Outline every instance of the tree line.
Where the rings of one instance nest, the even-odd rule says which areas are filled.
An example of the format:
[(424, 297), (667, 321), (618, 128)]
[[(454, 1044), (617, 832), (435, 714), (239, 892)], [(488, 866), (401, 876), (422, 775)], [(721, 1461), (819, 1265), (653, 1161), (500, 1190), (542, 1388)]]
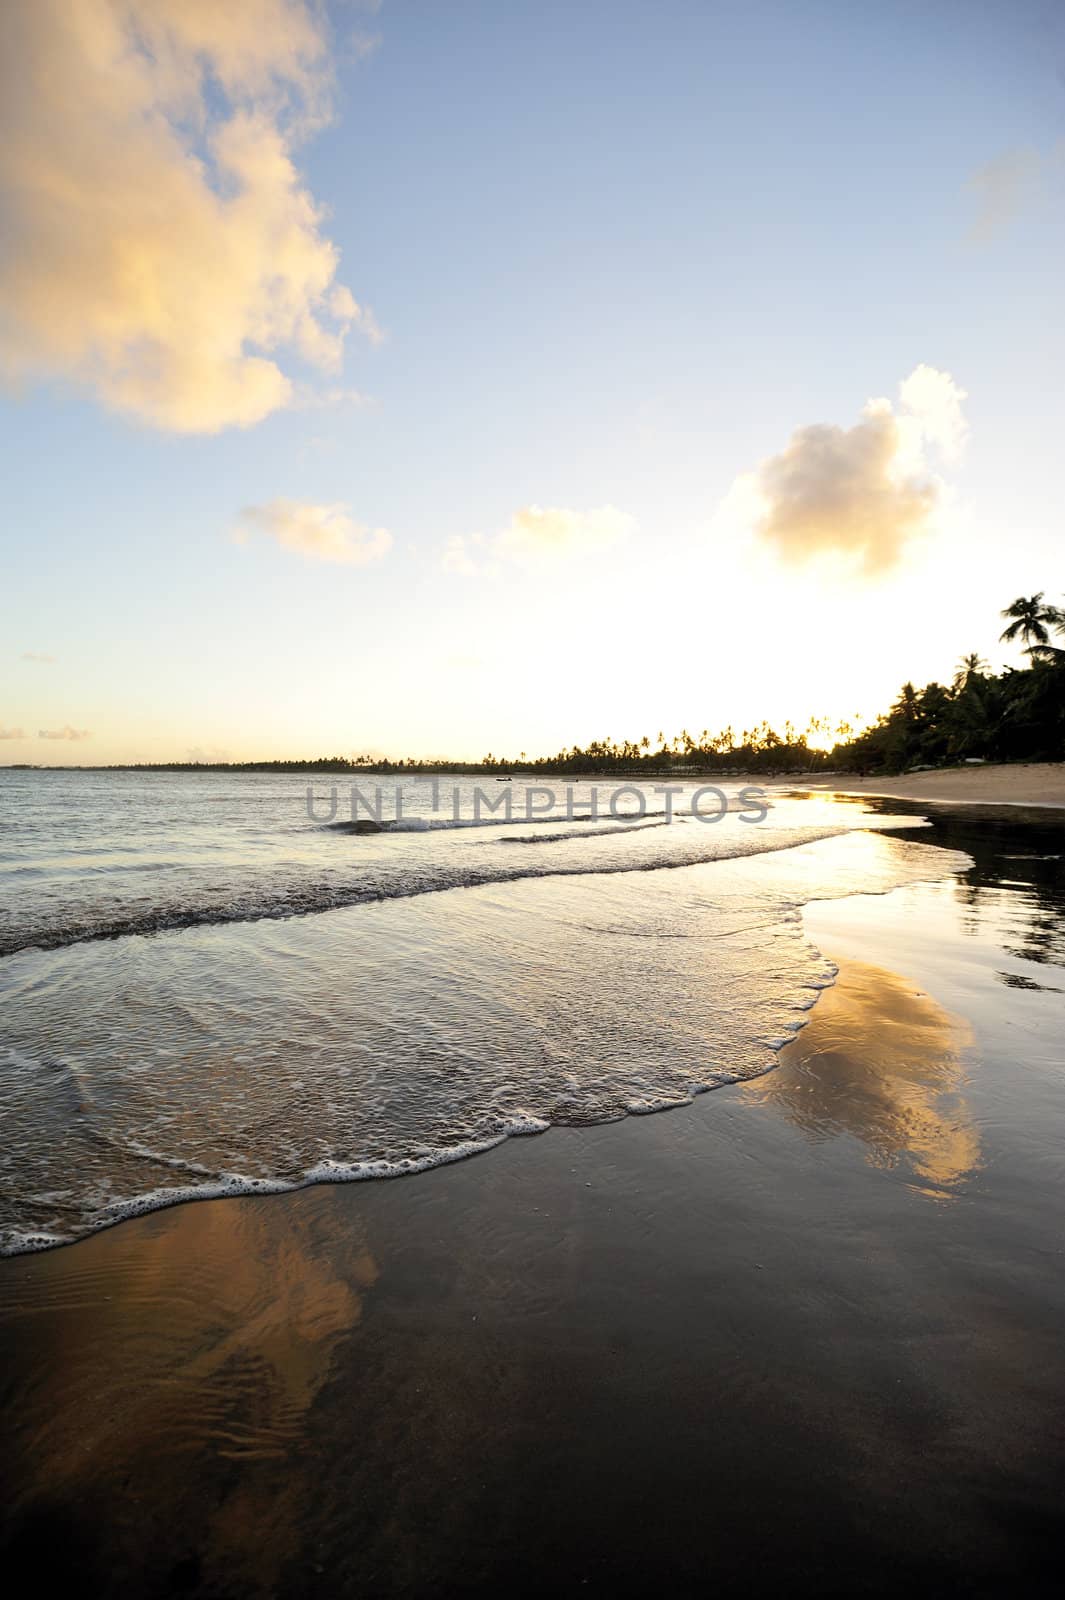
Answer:
[(994, 673), (977, 653), (962, 656), (950, 686), (933, 682), (920, 689), (907, 681), (889, 711), (858, 737), (837, 747), (832, 759), (848, 769), (891, 773), (970, 760), (1009, 761), (1056, 761), (1065, 759), (1065, 650), (1051, 637), (1065, 638), (1065, 611), (1046, 602), (1043, 591), (1014, 600), (1001, 614), (1007, 625), (999, 637), (1003, 643), (1021, 643), (1029, 665)]
[(544, 755), (487, 753), (479, 762), (334, 754), (306, 760), (138, 764), (137, 769), (192, 771), (433, 773), (443, 770), (468, 774), (505, 773), (651, 775), (666, 772), (779, 775), (822, 770), (894, 774), (917, 768), (972, 761), (1055, 761), (1065, 759), (1065, 649), (1053, 637), (1065, 639), (1065, 610), (1046, 602), (1044, 591), (1015, 600), (1000, 613), (1006, 624), (1000, 641), (1021, 644), (1029, 664), (995, 673), (976, 652), (962, 657), (950, 684), (930, 683), (919, 689), (907, 681), (889, 710), (860, 732), (846, 722), (834, 724), (817, 717), (801, 730), (786, 722), (779, 732), (764, 722), (750, 729), (657, 734), (617, 741), (609, 736)]

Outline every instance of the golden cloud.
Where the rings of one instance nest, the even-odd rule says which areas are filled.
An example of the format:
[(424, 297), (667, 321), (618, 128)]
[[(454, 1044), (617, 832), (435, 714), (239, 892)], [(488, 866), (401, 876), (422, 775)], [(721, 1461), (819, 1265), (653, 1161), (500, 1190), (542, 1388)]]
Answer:
[(922, 363), (900, 384), (898, 410), (886, 399), (869, 400), (861, 420), (849, 429), (823, 422), (796, 429), (785, 449), (736, 480), (714, 519), (717, 532), (746, 526), (788, 561), (801, 562), (820, 555), (842, 556), (871, 575), (896, 565), (908, 541), (927, 528), (946, 491), (945, 481), (933, 470), (933, 459), (956, 462), (964, 447), (967, 430), (961, 403), (967, 397), (950, 375)]
[(470, 576), (494, 568), (499, 557), (522, 563), (553, 561), (604, 549), (628, 536), (637, 526), (635, 518), (610, 505), (583, 511), (532, 504), (515, 512), (506, 527), (490, 538), (454, 536), (449, 539), (441, 560), (443, 569)]
[(10, 382), (55, 376), (86, 385), (109, 407), (160, 428), (192, 433), (254, 424), (294, 396), (293, 380), (280, 363), (293, 357), (325, 372), (339, 369), (345, 332), (354, 325), (376, 337), (373, 318), (336, 279), (339, 252), (321, 232), (322, 214), (292, 162), (294, 145), (328, 118), (330, 82), (327, 40), (319, 9), (301, 0), (38, 0), (4, 7), (0, 120), (0, 194), (6, 218), (0, 257), (0, 371)]
[(382, 559), (392, 545), (392, 536), (388, 530), (358, 523), (350, 516), (350, 507), (342, 503), (320, 504), (278, 498), (264, 505), (244, 508), (236, 535), (238, 542), (244, 542), (249, 531), (263, 532), (283, 548), (297, 552), (308, 559), (352, 565), (365, 565)]
[(627, 536), (635, 527), (635, 519), (610, 505), (583, 512), (562, 508), (543, 508), (534, 504), (516, 512), (498, 539), (499, 549), (512, 556), (566, 554), (602, 548)]

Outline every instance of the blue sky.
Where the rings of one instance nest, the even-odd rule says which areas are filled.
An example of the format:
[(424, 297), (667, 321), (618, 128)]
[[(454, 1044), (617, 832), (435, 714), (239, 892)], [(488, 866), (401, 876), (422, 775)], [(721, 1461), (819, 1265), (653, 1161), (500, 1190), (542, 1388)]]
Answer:
[[(1020, 592), (1063, 588), (1058, 457), (1061, 426), (1065, 18), (1044, 4), (410, 3), (331, 7), (317, 74), (333, 78), (332, 121), (290, 147), (302, 187), (324, 210), (316, 234), (340, 251), (336, 277), (384, 329), (379, 343), (351, 325), (341, 371), (325, 372), (283, 340), (272, 353), (295, 395), (253, 424), (200, 430), (184, 396), (180, 428), (147, 413), (88, 357), (0, 320), (2, 455), (6, 494), (1, 715), (3, 760), (182, 758), (193, 750), (236, 758), (360, 750), (421, 754), (552, 749), (574, 740), (879, 711), (904, 679), (948, 678), (961, 651), (1019, 660), (997, 645), (998, 609)], [(721, 518), (731, 490), (815, 423), (855, 429), (871, 396), (898, 402), (899, 383), (924, 365), (964, 392), (965, 448), (910, 468), (936, 489), (879, 565), (856, 558), (854, 518), (798, 550), (804, 522)], [(95, 243), (39, 226), (30, 178), (0, 165), (0, 198), (16, 219), (0, 274), (19, 310), (10, 251), (55, 270), (55, 305), (94, 318)], [(372, 559), (327, 560), (271, 534), (299, 506), (346, 507), (353, 524), (390, 532), (390, 548)], [(80, 0), (67, 11), (42, 3), (22, 42), (44, 59), (72, 53), (70, 14), (109, 0)], [(212, 289), (209, 266), (164, 309), (178, 346)], [(48, 148), (59, 170), (89, 138), (92, 96)], [(104, 200), (121, 179), (105, 161), (90, 174)], [(564, 522), (519, 523), (531, 506), (571, 514)], [(78, 741), (41, 742), (40, 729), (88, 732)], [(201, 97), (209, 118), (227, 101), (211, 87)], [(137, 86), (156, 92), (158, 51)], [(233, 100), (264, 96), (244, 77)], [(246, 508), (276, 508), (249, 526)]]

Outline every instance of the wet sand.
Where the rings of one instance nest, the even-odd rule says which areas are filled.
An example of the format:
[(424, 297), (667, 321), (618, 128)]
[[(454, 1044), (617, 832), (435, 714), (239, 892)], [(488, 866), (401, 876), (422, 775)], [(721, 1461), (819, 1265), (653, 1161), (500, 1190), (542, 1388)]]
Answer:
[(186, 1205), (136, 1220), (66, 1249), (0, 1263), (0, 1368), (4, 1375), (6, 1548), (34, 1571), (99, 1595), (430, 1595), (487, 1592), (873, 1594), (953, 1582), (970, 1594), (1051, 1593), (1065, 1490), (1065, 1253), (1060, 1218), (1065, 1183), (1061, 873), (1048, 864), (1045, 830), (981, 830), (982, 856), (962, 880), (807, 908), (809, 935), (841, 963), (840, 977), (771, 1075), (716, 1091), (675, 1112), (511, 1141), (482, 1157), (407, 1179)]

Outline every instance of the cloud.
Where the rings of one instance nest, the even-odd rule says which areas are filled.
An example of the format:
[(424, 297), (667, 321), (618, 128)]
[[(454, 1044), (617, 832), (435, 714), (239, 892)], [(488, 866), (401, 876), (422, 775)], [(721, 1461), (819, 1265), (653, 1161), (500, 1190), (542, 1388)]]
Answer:
[[(454, 536), (449, 540), (441, 559), (442, 568), (465, 575), (474, 575), (494, 567), (500, 558), (525, 564), (556, 561), (605, 549), (631, 534), (638, 525), (633, 517), (609, 505), (583, 512), (565, 508), (543, 507), (533, 504), (515, 512), (506, 527), (489, 538)], [(483, 552), (484, 560), (474, 559), (473, 549)]]
[(107, 407), (163, 429), (192, 434), (255, 424), (294, 395), (291, 361), (327, 372), (340, 370), (345, 333), (353, 327), (378, 338), (374, 316), (337, 282), (338, 250), (322, 233), (323, 214), (293, 163), (295, 145), (328, 120), (331, 74), (324, 14), (313, 0), (37, 0), (4, 7), (0, 100), (0, 198), (6, 218), (0, 254), (0, 374), (11, 382), (57, 377), (87, 386)]
[(55, 656), (47, 653), (31, 651), (27, 651), (22, 653), (21, 659), (28, 662), (32, 662), (40, 664), (54, 664), (57, 659)]
[(226, 762), (230, 759), (228, 747), (214, 746), (207, 747), (195, 746), (186, 748), (185, 757), (187, 761), (199, 764), (206, 764)]
[(563, 508), (543, 508), (534, 504), (516, 512), (507, 528), (500, 534), (497, 543), (501, 551), (515, 558), (566, 555), (603, 548), (627, 536), (636, 526), (634, 518), (609, 505), (586, 512), (580, 512)]
[(308, 559), (352, 565), (365, 565), (383, 558), (392, 545), (392, 535), (384, 528), (373, 529), (355, 521), (349, 514), (350, 508), (343, 503), (319, 504), (278, 498), (264, 505), (245, 508), (241, 515), (243, 525), (236, 530), (237, 542), (245, 542), (249, 530), (261, 532), (272, 538), (283, 548), (296, 551)]
[(1015, 220), (1033, 194), (1040, 173), (1041, 161), (1038, 152), (1027, 147), (1004, 152), (978, 169), (967, 182), (966, 189), (975, 198), (976, 214), (969, 230), (969, 238), (976, 242), (988, 242), (1003, 231)]
[(747, 527), (788, 561), (797, 563), (822, 555), (837, 555), (870, 574), (885, 571), (897, 563), (908, 540), (926, 529), (946, 493), (946, 484), (931, 468), (932, 457), (955, 462), (963, 450), (967, 429), (961, 407), (966, 395), (948, 374), (920, 364), (900, 386), (898, 411), (887, 398), (868, 401), (861, 420), (850, 428), (820, 423), (798, 428), (783, 451), (735, 481), (713, 521), (718, 534)]
[(371, 308), (359, 305), (347, 289), (339, 288), (334, 293), (332, 304), (334, 314), (342, 316), (348, 324), (361, 332), (371, 345), (378, 346), (385, 342), (386, 335)]
[(477, 562), (470, 553), (469, 542), (464, 536), (456, 535), (449, 539), (441, 560), (442, 569), (466, 576), (476, 576), (482, 569), (481, 564)]
[[(951, 375), (922, 363), (899, 386), (900, 412), (897, 419), (905, 450), (913, 464), (918, 465), (929, 447), (937, 452), (945, 462), (954, 463), (960, 460), (967, 440), (968, 426), (961, 406), (968, 393), (956, 385)], [(890, 407), (890, 402), (870, 402)]]
[(38, 730), (39, 739), (78, 742), (91, 737), (91, 731), (82, 729), (76, 729), (66, 724), (63, 728), (56, 730)]
[(304, 411), (315, 411), (366, 407), (372, 404), (371, 398), (358, 390), (342, 386), (301, 385), (294, 388), (290, 404), (293, 409)]
[(26, 736), (23, 728), (8, 728), (0, 726), (0, 741), (9, 740), (23, 740)]

